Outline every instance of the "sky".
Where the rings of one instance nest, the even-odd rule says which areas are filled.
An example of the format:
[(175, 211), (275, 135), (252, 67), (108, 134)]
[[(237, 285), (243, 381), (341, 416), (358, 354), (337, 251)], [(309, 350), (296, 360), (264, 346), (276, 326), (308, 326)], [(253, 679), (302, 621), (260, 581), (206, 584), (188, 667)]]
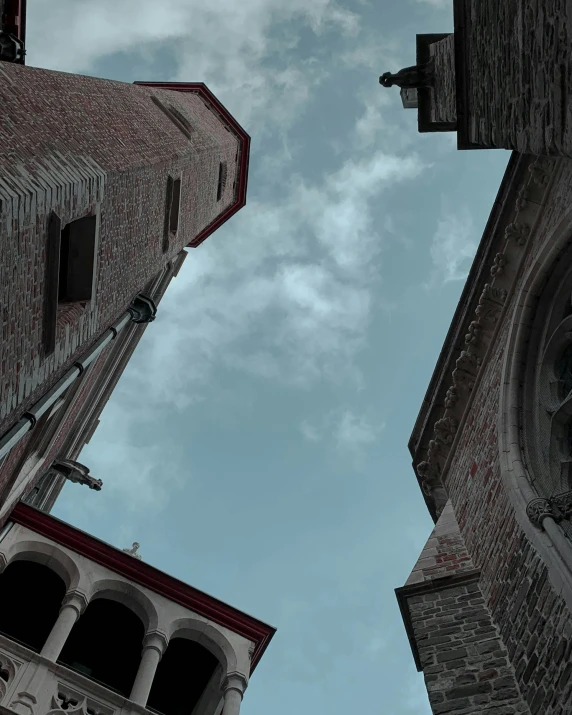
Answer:
[(452, 31), (451, 0), (239, 0), (29, 0), (27, 43), (29, 65), (126, 81), (204, 81), (252, 137), (247, 206), (190, 255), (172, 284), (102, 416), (101, 425), (80, 458), (105, 485), (99, 494), (75, 485), (66, 486), (53, 514), (122, 549), (139, 540), (143, 560), (275, 626), (279, 630), (254, 674), (241, 710), (247, 715), (341, 714), (431, 715), (422, 676), (417, 674), (393, 590), (406, 580), (432, 528), (412, 467), (407, 443), (508, 159), (507, 151), (457, 152), (454, 134), (417, 134), (415, 110), (403, 110), (398, 90), (379, 86), (378, 75), (415, 63), (415, 33)]

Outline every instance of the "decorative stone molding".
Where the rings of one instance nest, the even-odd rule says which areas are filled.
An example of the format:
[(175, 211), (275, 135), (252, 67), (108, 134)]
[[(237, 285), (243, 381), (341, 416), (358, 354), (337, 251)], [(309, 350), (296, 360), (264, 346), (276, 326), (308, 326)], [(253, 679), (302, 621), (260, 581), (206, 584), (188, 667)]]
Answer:
[(163, 656), (168, 646), (168, 639), (165, 633), (159, 630), (155, 630), (147, 633), (144, 638), (143, 643), (143, 650), (148, 649), (155, 649), (161, 658)]
[(222, 691), (224, 695), (230, 690), (237, 691), (240, 695), (242, 697), (248, 685), (248, 679), (242, 673), (236, 672), (232, 672), (227, 674), (222, 683)]
[(526, 511), (528, 517), (533, 524), (539, 528), (543, 528), (543, 522), (548, 516), (556, 522), (566, 519), (572, 518), (572, 490), (555, 495), (549, 499), (545, 498), (536, 498), (532, 500), (527, 504)]
[[(422, 490), (433, 499), (438, 515), (444, 506), (441, 502), (445, 492), (442, 481), (447, 468), (451, 452), (462, 429), (463, 420), (482, 367), (500, 321), (524, 257), (528, 240), (541, 213), (543, 203), (557, 161), (543, 157), (535, 160), (530, 166), (524, 183), (519, 192), (504, 232), (505, 244), (501, 251), (496, 252), (490, 271), (491, 281), (483, 287), (474, 316), (464, 334), (464, 347), (456, 361), (452, 376), (452, 383), (445, 396), (443, 414), (434, 424), (433, 433), (434, 437), (427, 442), (426, 458), (416, 466)], [(533, 509), (531, 518), (537, 518)]]
[(77, 611), (77, 617), (81, 616), (87, 607), (89, 600), (86, 594), (78, 590), (70, 591), (65, 595), (61, 606), (60, 611), (67, 607), (70, 607)]
[(505, 266), (507, 261), (504, 253), (497, 253), (495, 257), (493, 266), (491, 267), (490, 272), (491, 277), (500, 276), (504, 273)]
[(113, 715), (114, 709), (102, 704), (62, 683), (58, 683), (57, 688), (51, 699), (51, 708), (47, 715)]
[(8, 687), (12, 682), (19, 668), (20, 664), (15, 662), (14, 660), (4, 653), (0, 653), (0, 703), (2, 703), (6, 695)]

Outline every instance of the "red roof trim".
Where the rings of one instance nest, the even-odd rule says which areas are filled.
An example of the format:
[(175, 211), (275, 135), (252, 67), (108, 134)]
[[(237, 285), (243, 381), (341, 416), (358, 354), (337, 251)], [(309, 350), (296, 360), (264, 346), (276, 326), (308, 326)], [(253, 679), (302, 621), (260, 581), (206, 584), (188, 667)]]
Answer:
[(231, 130), (237, 135), (241, 143), (239, 170), (236, 201), (223, 212), (192, 241), (187, 246), (196, 247), (215, 231), (233, 215), (245, 205), (246, 199), (250, 146), (250, 137), (204, 83), (145, 82), (138, 81), (133, 84), (169, 90), (198, 93), (204, 101), (212, 106)]
[(5, 0), (3, 16), (0, 19), (0, 29), (13, 34), (25, 44), (26, 28), (26, 8), (27, 0)]
[(18, 503), (10, 515), (11, 520), (107, 568), (224, 627), (254, 642), (255, 646), (251, 662), (252, 673), (273, 636), (276, 629), (184, 583), (66, 523), (23, 503)]

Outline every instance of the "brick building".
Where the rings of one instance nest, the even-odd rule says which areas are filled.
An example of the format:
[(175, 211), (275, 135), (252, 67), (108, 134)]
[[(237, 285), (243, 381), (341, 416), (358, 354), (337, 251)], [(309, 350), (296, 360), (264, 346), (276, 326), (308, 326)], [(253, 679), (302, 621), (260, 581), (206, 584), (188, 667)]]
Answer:
[(2, 333), (0, 347), (0, 526), (13, 507), (33, 489), (32, 503), (49, 510), (67, 476), (94, 486), (85, 469), (71, 465), (93, 433), (102, 410), (171, 280), (175, 277), (189, 249), (196, 247), (245, 204), (250, 138), (203, 83), (124, 83), (28, 67), (22, 57), (10, 62), (10, 38), (25, 41), (25, 0), (3, 0), (2, 12), (4, 61), (0, 61), (0, 297)]
[(238, 715), (250, 677), (275, 632), (273, 628), (142, 562), (135, 544), (122, 552), (48, 515), (66, 479), (99, 490), (103, 483), (76, 459), (96, 428), (100, 415), (160, 301), (188, 254), (245, 204), (250, 138), (204, 84), (142, 83), (128, 84), (32, 68), (25, 65), (25, 0), (0, 0), (0, 303), (2, 329), (0, 355), (0, 713), (67, 715)]
[(572, 712), (572, 330), (572, 171), (568, 90), (571, 65), (572, 4), (563, 0), (455, 0), (455, 33), (417, 36), (417, 65), (380, 78), (381, 84), (400, 86), (404, 107), (418, 109), (419, 131), (457, 131), (459, 149), (503, 147), (513, 152), (409, 442), (416, 476), (436, 525), (406, 584), (396, 592), (417, 667), (423, 671), (432, 708), (435, 715), (515, 715), (564, 715)]

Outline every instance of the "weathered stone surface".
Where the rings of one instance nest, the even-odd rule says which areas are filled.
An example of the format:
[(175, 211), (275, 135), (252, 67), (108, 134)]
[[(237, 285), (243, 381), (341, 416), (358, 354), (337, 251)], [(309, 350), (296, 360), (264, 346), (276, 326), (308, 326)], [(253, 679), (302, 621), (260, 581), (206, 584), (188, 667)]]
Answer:
[(455, 75), (454, 40), (454, 35), (452, 34), (446, 38), (430, 46), (430, 55), (433, 59), (435, 70), (435, 81), (431, 93), (431, 121), (436, 122), (455, 122), (457, 117)]

